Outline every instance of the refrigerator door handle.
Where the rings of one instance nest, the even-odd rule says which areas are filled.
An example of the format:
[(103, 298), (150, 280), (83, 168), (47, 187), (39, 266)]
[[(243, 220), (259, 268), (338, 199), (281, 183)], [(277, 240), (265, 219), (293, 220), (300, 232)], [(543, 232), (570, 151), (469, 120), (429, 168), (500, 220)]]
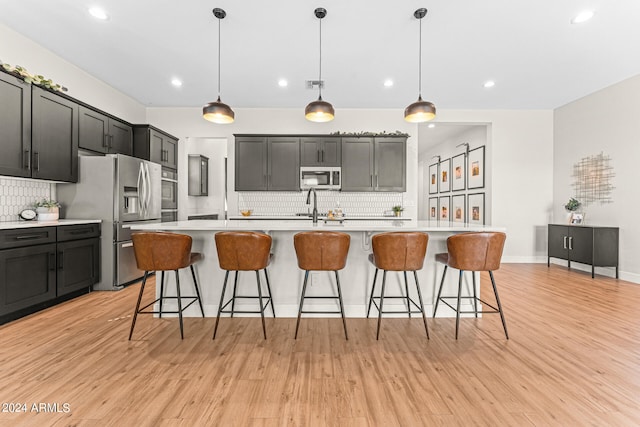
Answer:
[(148, 217), (149, 211), (152, 191), (151, 190), (151, 176), (148, 163), (144, 163), (146, 176), (145, 199), (145, 213)]
[(142, 215), (143, 213), (143, 199), (142, 194), (143, 190), (141, 185), (143, 185), (143, 165), (141, 162), (139, 167), (137, 183), (138, 194), (137, 201), (139, 210)]

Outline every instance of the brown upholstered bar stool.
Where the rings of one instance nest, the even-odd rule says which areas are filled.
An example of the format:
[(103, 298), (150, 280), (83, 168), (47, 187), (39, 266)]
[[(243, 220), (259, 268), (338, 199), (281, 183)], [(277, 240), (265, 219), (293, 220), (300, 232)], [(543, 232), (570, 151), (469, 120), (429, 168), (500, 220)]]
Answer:
[[(266, 308), (270, 303), (274, 319), (275, 315), (267, 269), (272, 257), (270, 253), (272, 238), (266, 234), (249, 231), (216, 232), (215, 238), (220, 268), (226, 271), (217, 317), (213, 334), (213, 339), (215, 339), (221, 313), (230, 313), (232, 318), (235, 313), (261, 313), (263, 334), (266, 340), (266, 330), (264, 314)], [(236, 294), (239, 271), (255, 271), (256, 275), (258, 296), (241, 296)], [(255, 311), (235, 311), (235, 302), (237, 298), (248, 299), (259, 299), (260, 310)], [(225, 292), (230, 271), (235, 271), (233, 294), (230, 300), (224, 303)], [(264, 270), (268, 294), (263, 296), (259, 270)], [(231, 303), (231, 310), (223, 310)], [(263, 298), (268, 300), (263, 305)]]
[[(345, 268), (350, 242), (350, 236), (346, 233), (327, 231), (310, 231), (298, 233), (294, 236), (294, 242), (299, 268), (305, 271), (302, 291), (294, 338), (297, 339), (298, 330), (302, 313), (341, 314), (346, 340), (348, 337), (338, 270)], [(306, 290), (310, 271), (331, 271), (335, 273), (337, 292), (338, 296), (306, 296)], [(303, 311), (304, 298), (325, 299), (338, 299), (340, 311)]]
[[(411, 313), (422, 313), (427, 339), (429, 335), (420, 287), (416, 271), (422, 269), (428, 242), (428, 235), (420, 232), (387, 232), (372, 236), (372, 244), (373, 252), (369, 257), (370, 262), (376, 267), (367, 313), (367, 319), (370, 313), (372, 302), (378, 310), (378, 318), (376, 339), (379, 338), (381, 319), (383, 312), (384, 298), (401, 298), (406, 300), (407, 310), (388, 312), (386, 313), (407, 313), (411, 318)], [(403, 271), (406, 296), (385, 296), (386, 275), (388, 271)], [(413, 271), (419, 302), (419, 306), (410, 297), (407, 276), (407, 271)], [(379, 268), (383, 270), (383, 276), (381, 292), (379, 297), (373, 297)], [(411, 303), (419, 310), (412, 311)], [(375, 299), (380, 299), (380, 305), (378, 306)]]
[[(129, 338), (131, 340), (138, 314), (158, 314), (162, 316), (162, 304), (165, 299), (177, 299), (178, 310), (164, 313), (178, 314), (181, 338), (183, 338), (183, 321), (182, 312), (195, 302), (198, 301), (203, 318), (204, 313), (194, 269), (193, 264), (202, 259), (202, 254), (195, 252), (191, 253), (192, 240), (191, 236), (173, 233), (157, 232), (137, 232), (132, 235), (133, 245), (137, 268), (144, 271), (144, 275), (132, 321)], [(155, 271), (161, 271), (160, 296), (152, 302), (140, 308), (141, 301), (149, 273)], [(181, 296), (181, 289), (178, 270), (190, 266), (195, 288), (196, 296)], [(176, 296), (164, 296), (164, 272), (175, 270), (176, 286)], [(143, 311), (159, 301), (159, 311)], [(185, 299), (192, 300), (182, 307), (182, 302)]]
[[(506, 238), (506, 234), (501, 232), (472, 232), (450, 236), (447, 240), (448, 253), (441, 253), (436, 255), (436, 261), (445, 264), (441, 282), (437, 297), (433, 315), (435, 318), (439, 301), (441, 301), (456, 312), (456, 330), (455, 337), (458, 338), (459, 321), (461, 313), (474, 313), (476, 318), (479, 313), (499, 313), (501, 318), (506, 338), (509, 338), (503, 312), (494, 278), (493, 271), (499, 269), (504, 245)], [(488, 271), (492, 284), (497, 305), (497, 308), (481, 299), (476, 295), (476, 282), (474, 273), (482, 271)], [(443, 285), (448, 267), (459, 269), (458, 290), (457, 296), (441, 296)], [(473, 296), (461, 296), (463, 271), (472, 271)], [(462, 298), (473, 299), (474, 310), (461, 312), (460, 305)], [(493, 310), (478, 311), (477, 301), (479, 301)], [(455, 298), (458, 306), (454, 307), (445, 300)]]

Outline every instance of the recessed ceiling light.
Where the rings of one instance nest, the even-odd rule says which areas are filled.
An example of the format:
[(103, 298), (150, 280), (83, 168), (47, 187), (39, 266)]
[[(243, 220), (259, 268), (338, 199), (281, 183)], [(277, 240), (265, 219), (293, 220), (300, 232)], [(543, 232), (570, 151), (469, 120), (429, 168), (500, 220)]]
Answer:
[(171, 84), (176, 87), (181, 87), (183, 83), (182, 82), (181, 80), (177, 78), (173, 78), (171, 81)]
[(95, 18), (101, 20), (107, 20), (109, 17), (103, 9), (97, 7), (93, 7), (89, 9), (89, 13)]
[(491, 80), (487, 81), (483, 84), (484, 89), (485, 88), (491, 88), (495, 86), (495, 82)]
[(435, 128), (435, 124), (433, 123), (432, 123), (428, 125), (428, 128)]
[(387, 87), (392, 87), (394, 84), (393, 80), (389, 79), (386, 79), (384, 82), (384, 86)]
[(592, 10), (586, 10), (581, 12), (571, 20), (571, 24), (576, 24), (583, 23), (591, 19), (594, 15), (594, 11)]
[(281, 79), (278, 81), (278, 85), (281, 87), (287, 87), (288, 85), (288, 81), (285, 79)]

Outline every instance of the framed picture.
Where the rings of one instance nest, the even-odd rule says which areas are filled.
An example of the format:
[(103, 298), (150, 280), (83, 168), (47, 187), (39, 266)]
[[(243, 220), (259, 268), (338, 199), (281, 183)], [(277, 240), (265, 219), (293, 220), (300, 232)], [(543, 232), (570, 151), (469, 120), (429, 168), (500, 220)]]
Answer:
[(438, 198), (436, 197), (430, 197), (428, 203), (428, 219), (431, 220), (438, 220), (439, 216), (438, 205)]
[(485, 225), (485, 212), (484, 193), (476, 193), (474, 194), (470, 194), (467, 196), (468, 218), (468, 223), (478, 225)]
[(450, 221), (450, 196), (441, 196), (439, 199), (439, 215), (438, 219), (442, 221)]
[(466, 198), (464, 194), (459, 195), (454, 195), (451, 200), (451, 217), (453, 222), (460, 222), (464, 223), (466, 214), (465, 211), (465, 200)]
[(571, 224), (582, 224), (584, 218), (582, 213), (572, 213), (571, 216)]
[(468, 177), (467, 181), (469, 189), (484, 188), (485, 166), (485, 147), (482, 146), (469, 151), (468, 162)]
[(447, 159), (440, 162), (440, 177), (439, 186), (440, 186), (439, 190), (441, 193), (445, 192), (449, 192), (451, 188), (451, 178), (450, 173), (451, 159)]
[(438, 175), (438, 163), (435, 163), (429, 166), (429, 194), (437, 194), (439, 186), (438, 185), (439, 180)]
[(465, 190), (466, 186), (465, 154), (463, 153), (456, 156), (451, 159), (451, 168), (452, 172), (451, 181), (451, 187), (452, 191), (456, 191)]

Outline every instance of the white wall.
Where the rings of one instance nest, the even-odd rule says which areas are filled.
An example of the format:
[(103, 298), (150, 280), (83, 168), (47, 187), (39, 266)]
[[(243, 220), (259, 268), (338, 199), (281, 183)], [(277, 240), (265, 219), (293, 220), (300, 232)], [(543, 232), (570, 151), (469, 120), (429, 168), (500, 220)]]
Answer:
[[(574, 195), (571, 176), (573, 165), (584, 157), (603, 153), (610, 156), (615, 174), (613, 196), (613, 203), (602, 205), (595, 204), (587, 207), (585, 219), (588, 225), (616, 226), (620, 228), (620, 278), (640, 283), (640, 261), (637, 256), (640, 251), (640, 228), (638, 224), (638, 213), (640, 205), (638, 196), (640, 145), (640, 76), (636, 76), (556, 109), (554, 113), (554, 143), (553, 219), (557, 222), (563, 222), (565, 218), (563, 206), (569, 198)], [(609, 268), (608, 274), (612, 274)]]
[[(178, 202), (179, 210), (179, 220), (186, 220), (189, 215), (204, 214), (218, 214), (218, 219), (224, 219), (224, 193), (225, 177), (224, 170), (228, 144), (226, 138), (197, 138), (189, 137), (179, 143), (179, 163), (178, 167), (179, 175), (179, 198)], [(208, 196), (188, 196), (188, 158), (190, 154), (202, 155), (209, 158), (208, 189)]]

